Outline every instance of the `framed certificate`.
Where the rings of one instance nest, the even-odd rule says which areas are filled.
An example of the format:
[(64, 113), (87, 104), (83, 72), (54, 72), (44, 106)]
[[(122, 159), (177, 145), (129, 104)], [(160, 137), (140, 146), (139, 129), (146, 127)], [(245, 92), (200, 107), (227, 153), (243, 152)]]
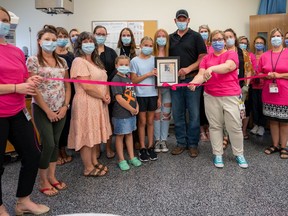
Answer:
[(165, 83), (170, 85), (177, 84), (178, 84), (178, 74), (180, 57), (176, 57), (155, 57), (155, 67), (157, 70), (156, 84), (159, 88), (160, 87)]

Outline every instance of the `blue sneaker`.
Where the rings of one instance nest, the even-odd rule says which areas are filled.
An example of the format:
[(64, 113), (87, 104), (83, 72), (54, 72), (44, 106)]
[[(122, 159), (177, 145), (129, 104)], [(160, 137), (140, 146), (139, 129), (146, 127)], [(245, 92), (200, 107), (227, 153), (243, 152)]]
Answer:
[(238, 155), (240, 156), (236, 156), (236, 161), (241, 168), (248, 168), (248, 164), (246, 160), (243, 155)]
[(214, 165), (218, 168), (223, 168), (224, 166), (223, 157), (220, 155), (215, 155), (213, 161)]

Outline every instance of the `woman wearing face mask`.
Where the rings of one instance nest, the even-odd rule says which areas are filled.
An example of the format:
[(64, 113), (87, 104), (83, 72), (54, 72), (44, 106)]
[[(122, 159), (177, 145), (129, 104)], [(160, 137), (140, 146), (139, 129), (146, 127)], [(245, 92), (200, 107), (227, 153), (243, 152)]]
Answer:
[(69, 33), (70, 45), (72, 46), (69, 46), (69, 51), (74, 52), (73, 49), (75, 43), (79, 35), (79, 31), (75, 28), (74, 28), (70, 30)]
[[(251, 81), (251, 97), (252, 101), (251, 103), (252, 105), (252, 113), (254, 126), (250, 131), (250, 133), (261, 136), (263, 136), (265, 132), (266, 121), (266, 117), (263, 114), (262, 90), (264, 81), (265, 80), (261, 79), (254, 79), (252, 80)], [(254, 69), (256, 73), (257, 76), (258, 74), (258, 68), (259, 60), (262, 55), (264, 52), (266, 45), (266, 39), (260, 36), (257, 36), (254, 40), (253, 46), (255, 51), (252, 58), (250, 59), (255, 59), (256, 61), (255, 65), (252, 61)]]
[(231, 144), (233, 153), (236, 157), (236, 161), (241, 168), (247, 168), (248, 165), (243, 155), (243, 137), (241, 127), (242, 122), (240, 116), (239, 106), (241, 90), (237, 78), (237, 70), (239, 61), (237, 54), (233, 51), (225, 49), (225, 36), (223, 32), (215, 29), (211, 34), (213, 48), (214, 52), (203, 57), (199, 67), (199, 72), (191, 82), (189, 88), (194, 92), (196, 88), (195, 84), (201, 84), (207, 80), (207, 85), (204, 86), (204, 91), (205, 109), (209, 123), (210, 137), (214, 157), (213, 162), (216, 167), (220, 168), (224, 167), (223, 156), (223, 148), (222, 144), (223, 132), (223, 125), (225, 124), (229, 135), (231, 139)]
[[(111, 48), (106, 46), (105, 43), (107, 36), (107, 29), (103, 26), (96, 26), (93, 31), (98, 47), (98, 53), (107, 73), (108, 79), (110, 82), (117, 72), (115, 69), (115, 60), (117, 56), (116, 52)], [(115, 152), (112, 150), (111, 145), (111, 137), (106, 144), (106, 156), (109, 160), (115, 157)], [(99, 158), (101, 152), (100, 145), (98, 145), (97, 148), (97, 155)], [(111, 116), (112, 112), (112, 103), (110, 103), (108, 107), (109, 107), (109, 116)]]
[[(164, 88), (164, 87), (158, 89), (159, 100), (161, 101), (161, 107), (160, 107), (155, 111), (154, 126), (155, 152), (159, 153), (160, 152), (168, 152), (167, 140), (169, 128), (171, 117), (171, 105), (172, 107), (171, 101), (170, 88)], [(154, 38), (154, 42), (155, 41), (153, 50), (154, 54), (154, 56), (161, 57), (165, 57), (169, 56), (168, 51), (169, 53), (169, 36), (167, 32), (163, 29), (160, 29), (155, 32)]]
[[(209, 141), (209, 127), (207, 118), (205, 113), (204, 102), (204, 98), (203, 94), (204, 90), (202, 87), (202, 91), (200, 99), (200, 140), (206, 142), (204, 141)], [(199, 28), (198, 32), (200, 33), (205, 43), (207, 51), (208, 54), (214, 52), (213, 48), (211, 45), (211, 41), (210, 43), (209, 39), (211, 32), (209, 27), (207, 26), (209, 25), (200, 25)]]
[(116, 50), (115, 50), (118, 56), (120, 55), (124, 55), (129, 57), (131, 59), (139, 55), (139, 52), (136, 46), (134, 35), (131, 29), (129, 28), (123, 28), (120, 33), (119, 35), (119, 39), (118, 41)]
[[(33, 113), (35, 124), (40, 136), (40, 142), (42, 145), (42, 152), (39, 166), (40, 184), (40, 192), (48, 196), (52, 196), (57, 194), (59, 190), (63, 190), (67, 187), (65, 183), (58, 180), (55, 175), (56, 167), (56, 163), (58, 155), (58, 148), (60, 136), (65, 123), (66, 113), (70, 105), (69, 106), (71, 91), (70, 84), (62, 81), (45, 80), (37, 87), (37, 95), (33, 97), (32, 102)], [(38, 75), (44, 78), (69, 78), (67, 64), (65, 59), (59, 57), (55, 52), (57, 45), (57, 32), (55, 26), (46, 25), (38, 33), (38, 55), (27, 58), (27, 67), (30, 75)]]
[[(154, 151), (153, 141), (154, 123), (154, 117), (155, 111), (160, 103), (158, 99), (158, 93), (157, 89), (153, 86), (137, 86), (136, 89), (137, 101), (139, 105), (138, 124), (139, 139), (141, 147), (139, 154), (139, 159), (142, 161), (156, 160), (158, 159), (157, 155)], [(155, 85), (155, 80), (156, 70), (154, 67), (154, 63), (155, 57), (152, 55), (153, 51), (153, 42), (152, 38), (145, 36), (147, 37), (142, 38), (140, 46), (141, 48), (141, 53), (136, 57), (131, 60), (131, 79), (133, 83), (146, 84)], [(146, 150), (145, 139), (145, 128), (147, 125), (148, 147)]]
[[(33, 96), (32, 103), (33, 113), (35, 124), (40, 135), (40, 142), (42, 145), (42, 151), (40, 161), (39, 170), (40, 182), (39, 186), (42, 193), (48, 196), (52, 196), (57, 194), (59, 190), (63, 190), (67, 187), (65, 183), (58, 180), (55, 175), (56, 167), (56, 163), (58, 156), (58, 148), (60, 136), (65, 123), (66, 113), (70, 105), (69, 106), (71, 91), (70, 84), (62, 81), (45, 80), (37, 87), (37, 95)], [(38, 33), (38, 55), (27, 58), (27, 67), (30, 75), (38, 75), (44, 78), (69, 78), (67, 64), (65, 60), (57, 55), (55, 51), (57, 46), (57, 32), (55, 26), (46, 25)]]
[(285, 47), (288, 47), (288, 32), (286, 32), (285, 35)]
[[(15, 209), (17, 215), (22, 215), (23, 213), (40, 214), (46, 213), (50, 210), (47, 206), (34, 203), (30, 198), (37, 174), (39, 160), (40, 158), (40, 148), (35, 138), (36, 134), (35, 134), (31, 120), (31, 117), (25, 107), (25, 95), (36, 95), (36, 89), (42, 80), (40, 76), (35, 76), (28, 78), (28, 72), (25, 63), (25, 57), (22, 51), (13, 45), (6, 43), (5, 36), (9, 33), (11, 18), (7, 10), (0, 6), (0, 91), (0, 184), (4, 169), (3, 165), (4, 161), (4, 157), (7, 141), (8, 139), (15, 148), (21, 159), (21, 167), (17, 189), (17, 203)], [(10, 216), (9, 215), (4, 206), (2, 196), (2, 186), (0, 185), (0, 215), (3, 216)]]
[(274, 28), (270, 34), (270, 40), (272, 47), (272, 49), (264, 53), (260, 58), (258, 66), (258, 72), (268, 75), (265, 80), (262, 92), (263, 108), (263, 112), (266, 117), (270, 120), (270, 128), (273, 144), (273, 145), (265, 150), (265, 153), (269, 155), (276, 152), (280, 152), (280, 157), (283, 159), (288, 159), (288, 149), (286, 145), (288, 138), (288, 79), (288, 66), (287, 62), (288, 56), (288, 49), (283, 47), (284, 39), (282, 31), (278, 28)]
[[(75, 83), (75, 90), (76, 92), (73, 101), (73, 106), (70, 129), (68, 139), (68, 147), (80, 152), (80, 153), (84, 167), (83, 175), (89, 177), (104, 176), (108, 171), (109, 168), (99, 163), (97, 159), (97, 155), (96, 146), (102, 143), (106, 143), (112, 133), (109, 120), (108, 105), (110, 102), (110, 97), (109, 88), (104, 85), (100, 85), (81, 83)], [(71, 73), (71, 78), (79, 80), (88, 80), (107, 81), (107, 74), (101, 61), (98, 52), (96, 40), (93, 34), (86, 32), (82, 32), (77, 39), (75, 46), (75, 58), (72, 64)]]
[[(226, 44), (227, 49), (230, 50), (235, 51), (238, 55), (239, 63), (238, 74), (238, 78), (242, 78), (250, 76), (254, 74), (254, 72), (252, 64), (249, 53), (245, 50), (241, 49), (239, 46), (239, 42), (237, 39), (236, 33), (230, 28), (224, 31), (225, 34)], [(239, 82), (240, 86), (242, 90), (242, 100), (245, 104), (245, 107), (246, 119), (244, 115), (242, 122), (243, 122), (242, 132), (243, 130), (243, 135), (244, 139), (249, 139), (249, 137), (247, 133), (247, 125), (249, 121), (249, 115), (250, 113), (248, 103), (246, 99), (248, 99), (248, 93), (249, 89), (250, 79), (247, 79), (247, 80)]]
[[(61, 27), (56, 27), (57, 33), (57, 43), (56, 52), (58, 56), (65, 59), (68, 67), (68, 74), (70, 78), (70, 70), (72, 63), (74, 59), (74, 54), (69, 51), (68, 52), (67, 46), (69, 42), (67, 30)], [(72, 161), (72, 156), (67, 155), (66, 150), (70, 125), (71, 114), (71, 110), (72, 108), (70, 105), (70, 107), (67, 111), (65, 124), (60, 137), (59, 144), (59, 152), (57, 161), (57, 165), (62, 165), (66, 163), (68, 163)], [(71, 105), (75, 92), (74, 86), (75, 85), (71, 84), (71, 96), (69, 104)]]

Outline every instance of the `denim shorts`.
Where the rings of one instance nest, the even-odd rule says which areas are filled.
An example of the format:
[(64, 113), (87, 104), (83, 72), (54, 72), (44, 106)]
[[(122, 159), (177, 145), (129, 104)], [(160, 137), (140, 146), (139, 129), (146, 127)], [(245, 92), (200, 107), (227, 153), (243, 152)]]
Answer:
[(119, 135), (129, 134), (136, 130), (137, 129), (136, 124), (136, 116), (132, 116), (132, 117), (122, 119), (118, 118), (112, 118), (112, 122), (114, 127), (114, 134)]

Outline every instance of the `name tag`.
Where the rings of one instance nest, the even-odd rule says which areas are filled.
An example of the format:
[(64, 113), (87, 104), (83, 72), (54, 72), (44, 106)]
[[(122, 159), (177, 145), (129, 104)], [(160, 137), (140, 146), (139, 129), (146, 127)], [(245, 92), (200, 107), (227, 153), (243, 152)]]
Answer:
[(270, 83), (269, 86), (269, 92), (272, 93), (279, 93), (279, 89), (278, 88), (277, 83)]
[(31, 116), (26, 107), (25, 109), (24, 107), (23, 112), (28, 122), (29, 121), (30, 121), (32, 117)]
[(243, 101), (242, 100), (242, 95), (239, 97), (238, 108), (239, 106), (240, 116), (241, 119), (245, 119), (246, 118), (246, 114), (245, 105)]

